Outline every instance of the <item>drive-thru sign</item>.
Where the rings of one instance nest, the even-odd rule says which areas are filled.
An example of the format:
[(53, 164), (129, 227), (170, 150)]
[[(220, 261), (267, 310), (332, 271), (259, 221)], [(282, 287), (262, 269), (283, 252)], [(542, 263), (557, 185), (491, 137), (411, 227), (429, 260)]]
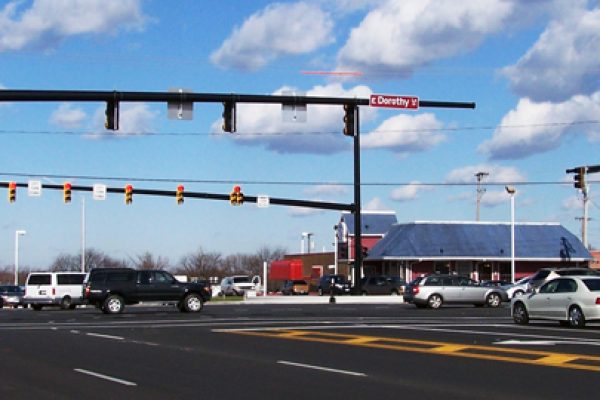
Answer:
[(371, 94), (369, 104), (372, 107), (382, 107), (386, 108), (407, 109), (415, 110), (419, 108), (419, 98), (415, 96), (403, 96), (393, 95), (375, 94)]

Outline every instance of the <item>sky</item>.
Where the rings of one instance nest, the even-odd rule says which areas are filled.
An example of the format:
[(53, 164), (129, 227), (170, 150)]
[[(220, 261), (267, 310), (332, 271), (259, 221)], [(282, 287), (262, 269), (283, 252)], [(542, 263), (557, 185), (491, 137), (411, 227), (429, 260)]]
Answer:
[[(559, 222), (580, 237), (584, 198), (565, 169), (600, 164), (600, 2), (589, 0), (307, 0), (303, 1), (13, 0), (0, 2), (0, 89), (141, 91), (164, 92), (180, 89), (199, 93), (280, 94), (357, 98), (368, 98), (370, 94), (410, 95), (425, 100), (476, 102), (476, 109), (421, 108), (415, 111), (360, 106), (362, 209), (395, 211), (399, 222), (425, 221), (473, 221), (476, 217), (476, 173), (485, 171), (480, 221), (510, 222), (510, 198), (503, 186), (515, 185), (515, 218), (517, 222)], [(227, 194), (237, 182), (245, 195), (353, 203), (353, 139), (344, 135), (342, 106), (307, 106), (306, 123), (283, 119), (280, 105), (237, 104), (237, 133), (222, 133), (221, 104), (195, 104), (191, 121), (168, 120), (165, 103), (121, 103), (119, 131), (105, 131), (103, 103), (0, 102), (0, 180), (49, 184), (97, 185), (172, 190), (182, 183), (187, 191)], [(260, 208), (251, 202), (235, 208), (226, 201), (187, 199), (179, 206), (174, 198), (134, 195), (132, 205), (125, 205), (122, 194), (109, 194), (106, 200), (93, 200), (91, 193), (74, 192), (71, 204), (64, 204), (61, 191), (43, 189), (41, 197), (30, 197), (25, 188), (19, 188), (16, 203), (0, 200), (0, 266), (14, 265), (15, 230), (28, 232), (19, 238), (19, 265), (46, 269), (59, 254), (79, 254), (85, 214), (85, 244), (118, 259), (132, 259), (147, 251), (176, 265), (182, 257), (199, 249), (225, 254), (252, 253), (265, 246), (300, 253), (302, 232), (313, 233), (313, 251), (333, 251), (334, 226), (340, 219), (340, 212), (279, 206)], [(598, 177), (590, 173), (588, 241), (591, 246), (600, 247)]]

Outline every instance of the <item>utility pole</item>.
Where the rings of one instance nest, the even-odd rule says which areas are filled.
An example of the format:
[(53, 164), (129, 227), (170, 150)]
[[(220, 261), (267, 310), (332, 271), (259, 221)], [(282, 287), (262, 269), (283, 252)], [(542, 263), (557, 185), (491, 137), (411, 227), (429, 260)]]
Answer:
[(486, 191), (486, 189), (482, 187), (482, 182), (485, 177), (489, 176), (489, 173), (480, 171), (480, 172), (476, 173), (475, 175), (477, 179), (477, 185), (476, 208), (476, 221), (480, 221), (480, 206), (481, 200)]
[(566, 173), (574, 173), (574, 187), (580, 190), (583, 196), (583, 217), (581, 218), (582, 224), (581, 232), (583, 245), (586, 249), (588, 248), (587, 231), (588, 215), (589, 189), (589, 183), (587, 183), (586, 175), (592, 173), (596, 173), (600, 172), (600, 165), (596, 165), (592, 166), (583, 166), (571, 168), (566, 170)]

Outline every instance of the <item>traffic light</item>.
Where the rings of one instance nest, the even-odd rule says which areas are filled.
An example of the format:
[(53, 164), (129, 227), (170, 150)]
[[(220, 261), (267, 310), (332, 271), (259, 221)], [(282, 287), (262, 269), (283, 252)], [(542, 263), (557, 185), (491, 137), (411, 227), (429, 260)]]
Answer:
[(130, 205), (132, 203), (133, 191), (133, 187), (131, 184), (127, 184), (125, 187), (125, 203), (126, 205)]
[(244, 195), (241, 191), (241, 187), (237, 185), (235, 186), (234, 186), (232, 191), (230, 194), (230, 201), (231, 205), (236, 206), (243, 204), (244, 199)]
[(343, 133), (347, 136), (355, 136), (355, 120), (356, 106), (354, 105), (345, 104), (344, 107), (345, 114), (343, 119), (344, 123), (344, 129)]
[(17, 183), (13, 181), (10, 181), (8, 185), (8, 199), (9, 203), (14, 203), (16, 200), (16, 193)]
[(67, 204), (71, 202), (72, 191), (72, 187), (70, 183), (69, 182), (65, 182), (63, 186), (63, 199), (65, 204)]
[(585, 172), (586, 172), (584, 167), (579, 167), (581, 168), (578, 168), (574, 177), (574, 186), (575, 188), (584, 190), (586, 187), (585, 176)]
[(224, 109), (222, 115), (223, 119), (222, 130), (225, 132), (229, 132), (231, 133), (236, 132), (236, 103), (232, 101), (223, 102)]
[(184, 186), (182, 185), (178, 185), (176, 193), (176, 200), (178, 205), (180, 205), (184, 203)]
[(105, 113), (106, 117), (105, 122), (105, 129), (110, 130), (119, 130), (119, 102), (115, 100), (111, 100), (106, 102), (106, 109)]

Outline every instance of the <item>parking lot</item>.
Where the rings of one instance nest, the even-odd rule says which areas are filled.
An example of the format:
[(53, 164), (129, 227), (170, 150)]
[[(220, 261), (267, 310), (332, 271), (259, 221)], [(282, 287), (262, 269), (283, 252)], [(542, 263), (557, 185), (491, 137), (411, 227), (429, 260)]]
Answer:
[(130, 306), (123, 314), (109, 317), (90, 307), (73, 310), (45, 309), (39, 312), (26, 309), (5, 309), (0, 312), (0, 341), (2, 385), (0, 391), (3, 398), (30, 398), (37, 395), (46, 398), (181, 398), (191, 396), (212, 399), (243, 396), (247, 398), (376, 398), (388, 398), (394, 393), (422, 398), (541, 398), (588, 397), (599, 390), (597, 379), (600, 369), (600, 325), (591, 324), (583, 330), (566, 329), (555, 323), (537, 323), (522, 327), (513, 323), (508, 308), (443, 307), (438, 310), (418, 309), (411, 305), (394, 303), (350, 304), (302, 304), (304, 296), (293, 304), (257, 304), (250, 302), (227, 304), (208, 303), (201, 314), (182, 314), (173, 307)]

